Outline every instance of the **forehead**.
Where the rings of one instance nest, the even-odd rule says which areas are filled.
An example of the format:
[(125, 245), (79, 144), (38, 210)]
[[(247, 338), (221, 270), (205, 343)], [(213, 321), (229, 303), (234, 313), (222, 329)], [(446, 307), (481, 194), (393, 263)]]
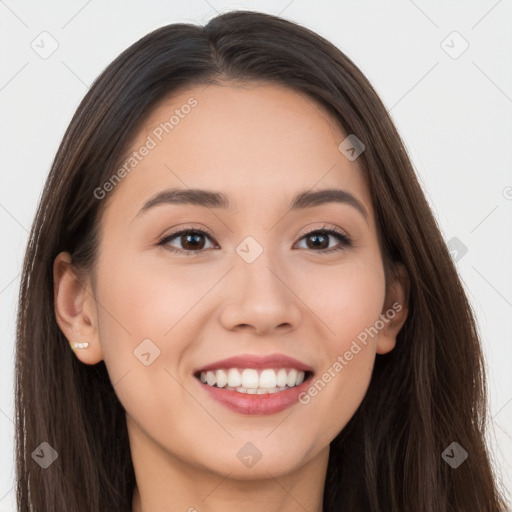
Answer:
[(321, 105), (306, 95), (280, 85), (253, 82), (241, 84), (198, 85), (187, 88), (164, 99), (145, 119), (120, 164), (127, 171), (114, 192), (118, 198), (113, 201), (120, 208), (137, 211), (146, 198), (167, 188), (198, 188), (222, 191), (229, 196), (233, 211), (250, 208), (261, 211), (262, 200), (271, 208), (274, 201), (280, 205), (287, 204), (296, 193), (306, 190), (328, 188), (342, 188), (357, 196), (372, 216), (371, 200), (365, 181), (356, 161), (349, 161), (338, 148), (346, 136), (330, 113)]

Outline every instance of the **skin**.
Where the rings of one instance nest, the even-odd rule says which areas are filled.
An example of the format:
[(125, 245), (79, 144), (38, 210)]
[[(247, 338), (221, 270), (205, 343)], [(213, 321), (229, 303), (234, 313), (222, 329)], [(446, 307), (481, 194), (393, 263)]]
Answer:
[[(125, 409), (137, 485), (133, 499), (134, 512), (185, 511), (295, 511), (301, 507), (309, 511), (321, 511), (330, 443), (351, 419), (367, 391), (376, 355), (391, 351), (407, 314), (407, 277), (401, 268), (401, 278), (385, 288), (384, 271), (370, 194), (356, 161), (350, 162), (337, 148), (346, 137), (326, 110), (308, 97), (275, 84), (226, 84), (191, 87), (160, 103), (140, 129), (130, 149), (140, 148), (151, 131), (193, 96), (199, 103), (109, 194), (101, 223), (100, 255), (94, 272), (81, 282), (72, 269), (69, 253), (60, 253), (54, 264), (56, 318), (69, 341), (89, 341), (89, 348), (74, 351), (85, 365), (104, 360), (119, 400)], [(241, 353), (259, 354), (284, 353), (313, 367), (318, 378), (348, 350), (356, 336), (373, 324), (397, 301), (403, 307), (306, 406), (298, 403), (276, 414), (251, 416), (235, 413), (208, 397), (193, 375), (193, 369)], [(226, 193), (235, 206), (230, 210), (162, 203), (137, 216), (144, 203), (158, 192), (171, 188), (202, 188)], [(330, 203), (294, 212), (288, 210), (289, 201), (300, 191), (339, 187), (353, 194), (369, 212), (368, 222), (351, 204)], [(177, 236), (165, 246), (156, 245), (174, 226), (209, 230), (215, 238), (200, 237), (200, 253), (188, 256), (171, 251), (187, 248), (185, 236)], [(334, 236), (318, 248), (303, 235), (323, 227), (337, 227), (352, 238), (354, 246), (346, 247)], [(160, 350), (160, 356), (147, 367), (134, 356), (134, 349), (148, 337)], [(249, 265), (235, 249), (249, 235), (264, 249), (260, 256)], [(256, 464), (248, 469), (236, 454), (249, 441), (263, 454)], [(321, 252), (341, 245), (342, 249), (325, 254)]]

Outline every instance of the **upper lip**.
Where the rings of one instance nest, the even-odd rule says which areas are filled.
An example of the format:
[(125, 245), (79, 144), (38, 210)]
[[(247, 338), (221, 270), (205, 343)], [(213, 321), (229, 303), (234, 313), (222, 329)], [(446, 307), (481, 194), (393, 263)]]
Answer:
[(281, 354), (257, 355), (249, 354), (243, 354), (220, 360), (194, 370), (195, 373), (211, 370), (235, 368), (252, 368), (256, 369), (273, 368), (293, 368), (305, 371), (313, 372), (313, 368), (298, 360), (289, 356)]

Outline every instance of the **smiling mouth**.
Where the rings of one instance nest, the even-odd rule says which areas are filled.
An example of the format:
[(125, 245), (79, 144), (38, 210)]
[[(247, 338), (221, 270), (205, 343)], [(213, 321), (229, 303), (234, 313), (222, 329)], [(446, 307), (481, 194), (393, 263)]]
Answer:
[(259, 395), (277, 393), (291, 389), (300, 385), (305, 381), (309, 380), (313, 376), (313, 372), (309, 371), (305, 371), (293, 368), (268, 368), (264, 369), (244, 368), (229, 368), (196, 372), (193, 376), (204, 384), (211, 387), (247, 394), (255, 394)]

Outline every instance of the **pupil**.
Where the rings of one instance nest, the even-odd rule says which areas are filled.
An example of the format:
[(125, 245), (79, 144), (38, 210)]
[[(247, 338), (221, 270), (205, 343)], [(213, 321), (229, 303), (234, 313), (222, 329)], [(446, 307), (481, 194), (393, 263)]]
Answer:
[[(190, 235), (185, 235), (186, 243), (183, 245), (191, 245), (192, 249), (193, 248), (197, 248), (198, 246), (197, 242), (197, 238), (203, 236), (200, 234), (188, 234)], [(196, 239), (196, 242), (192, 242), (192, 244), (188, 241), (191, 239)]]
[[(327, 237), (324, 235), (314, 234), (316, 235), (311, 235), (310, 239), (313, 239), (324, 238), (324, 243), (326, 239), (327, 241)], [(315, 244), (314, 243), (314, 247), (319, 247), (319, 245)], [(323, 248), (325, 245), (325, 243), (324, 244), (320, 244)]]

